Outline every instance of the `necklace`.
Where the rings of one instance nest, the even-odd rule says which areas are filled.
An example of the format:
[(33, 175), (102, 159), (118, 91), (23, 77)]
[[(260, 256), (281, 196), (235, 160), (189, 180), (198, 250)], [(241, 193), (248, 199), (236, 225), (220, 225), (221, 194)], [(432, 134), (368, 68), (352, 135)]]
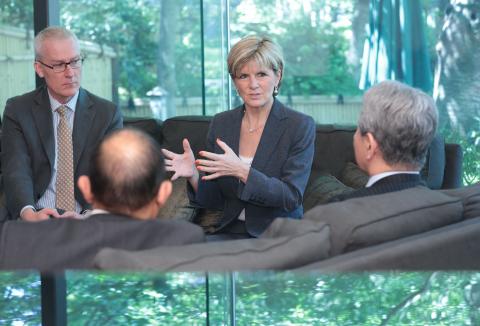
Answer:
[(260, 124), (257, 126), (258, 127), (252, 128), (249, 120), (247, 116), (246, 111), (244, 115), (244, 116), (247, 122), (248, 126), (248, 132), (251, 133), (252, 133), (262, 128), (264, 124)]

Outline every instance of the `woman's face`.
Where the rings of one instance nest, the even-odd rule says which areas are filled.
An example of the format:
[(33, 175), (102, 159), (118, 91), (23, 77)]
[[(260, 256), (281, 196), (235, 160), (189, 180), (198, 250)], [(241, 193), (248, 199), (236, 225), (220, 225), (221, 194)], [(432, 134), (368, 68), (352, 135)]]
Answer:
[(273, 102), (273, 93), (274, 87), (278, 85), (281, 75), (281, 70), (277, 74), (270, 68), (260, 66), (255, 60), (251, 60), (242, 67), (234, 79), (234, 83), (240, 96), (244, 101), (246, 108), (269, 108)]

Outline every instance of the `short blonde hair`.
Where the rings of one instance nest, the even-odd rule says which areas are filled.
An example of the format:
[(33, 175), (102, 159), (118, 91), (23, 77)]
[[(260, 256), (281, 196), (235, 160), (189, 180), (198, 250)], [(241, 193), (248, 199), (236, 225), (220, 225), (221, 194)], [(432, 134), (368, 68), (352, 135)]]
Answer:
[(228, 54), (227, 63), (229, 73), (232, 79), (236, 77), (239, 71), (243, 68), (245, 64), (254, 59), (261, 66), (270, 68), (277, 74), (284, 69), (284, 61), (281, 48), (268, 37), (260, 37), (255, 35), (251, 35), (242, 39), (233, 46)]

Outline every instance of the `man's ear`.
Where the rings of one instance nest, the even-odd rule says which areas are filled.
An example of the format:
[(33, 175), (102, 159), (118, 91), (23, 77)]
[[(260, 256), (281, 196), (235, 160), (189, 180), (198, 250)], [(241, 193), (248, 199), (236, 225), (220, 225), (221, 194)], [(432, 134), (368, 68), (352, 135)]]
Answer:
[(81, 175), (83, 176), (80, 176), (77, 182), (77, 184), (85, 200), (90, 204), (94, 203), (93, 202), (94, 197), (91, 191), (91, 183), (89, 177), (85, 175)]
[(369, 160), (374, 157), (375, 153), (376, 155), (379, 147), (379, 146), (377, 141), (372, 133), (368, 132), (367, 133), (364, 138), (366, 147), (367, 159), (369, 159)]
[(34, 63), (34, 68), (37, 74), (40, 78), (44, 78), (43, 67), (39, 66), (42, 65), (36, 61)]
[(157, 193), (156, 199), (158, 204), (160, 208), (163, 207), (170, 196), (172, 192), (172, 184), (170, 180), (164, 180), (161, 184)]

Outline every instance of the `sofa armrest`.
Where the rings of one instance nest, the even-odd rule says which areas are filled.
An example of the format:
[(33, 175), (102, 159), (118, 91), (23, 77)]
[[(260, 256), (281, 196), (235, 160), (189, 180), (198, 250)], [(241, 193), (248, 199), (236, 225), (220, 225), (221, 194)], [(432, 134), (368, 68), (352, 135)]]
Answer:
[(375, 270), (478, 270), (480, 266), (480, 243), (478, 239), (480, 235), (480, 217), (468, 220), (424, 233), (369, 247), (344, 254), (301, 267), (298, 271), (305, 272), (309, 271), (326, 272), (345, 272)]
[(462, 170), (463, 160), (463, 154), (461, 146), (459, 144), (447, 143), (445, 145), (445, 168), (443, 181), (442, 185), (442, 189), (458, 188), (463, 186), (462, 178), (463, 168)]

